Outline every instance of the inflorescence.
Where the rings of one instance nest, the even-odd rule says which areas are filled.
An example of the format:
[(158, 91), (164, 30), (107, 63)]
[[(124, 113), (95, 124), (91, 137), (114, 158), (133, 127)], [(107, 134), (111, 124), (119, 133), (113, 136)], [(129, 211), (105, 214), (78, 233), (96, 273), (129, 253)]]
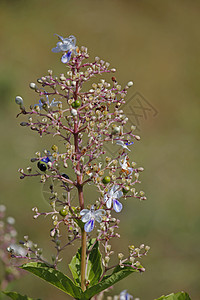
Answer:
[[(32, 166), (28, 166), (26, 170), (19, 169), (21, 179), (35, 176), (40, 178), (41, 183), (48, 184), (49, 192), (48, 200), (51, 208), (50, 212), (39, 212), (37, 207), (33, 208), (35, 218), (48, 215), (52, 217), (53, 226), (50, 235), (56, 246), (57, 251), (56, 258), (54, 256), (54, 267), (59, 261), (59, 253), (76, 240), (80, 239), (82, 227), (89, 236), (98, 223), (96, 241), (101, 242), (105, 252), (103, 263), (106, 271), (110, 269), (109, 265), (110, 255), (112, 254), (110, 240), (120, 235), (116, 232), (119, 224), (119, 219), (112, 216), (113, 210), (117, 213), (121, 213), (125, 204), (124, 199), (133, 198), (141, 200), (147, 200), (143, 191), (137, 192), (135, 187), (139, 180), (139, 175), (145, 169), (136, 166), (135, 162), (130, 159), (129, 154), (134, 147), (134, 141), (139, 141), (140, 137), (134, 134), (135, 126), (131, 126), (129, 130), (125, 131), (124, 126), (129, 122), (122, 108), (129, 88), (133, 85), (132, 80), (123, 88), (113, 74), (117, 70), (110, 68), (110, 64), (97, 57), (91, 62), (83, 62), (89, 58), (87, 47), (76, 47), (76, 38), (72, 36), (65, 38), (58, 36), (59, 41), (52, 51), (56, 53), (62, 52), (61, 62), (67, 67), (66, 71), (58, 76), (54, 75), (52, 70), (48, 70), (48, 75), (40, 77), (36, 83), (30, 83), (30, 88), (34, 90), (39, 98), (29, 109), (25, 108), (22, 97), (17, 96), (15, 100), (21, 109), (19, 114), (28, 117), (26, 121), (21, 122), (21, 126), (28, 127), (41, 136), (50, 135), (54, 138), (58, 138), (58, 142), (53, 144), (50, 149), (36, 152), (35, 156), (31, 159)], [(140, 271), (145, 271), (138, 259), (148, 252), (149, 247), (142, 245), (138, 248), (129, 245), (129, 253), (126, 259), (122, 253), (118, 253), (119, 265), (122, 267), (128, 264)], [(91, 203), (86, 208), (73, 196), (88, 184), (92, 184), (96, 186), (98, 193), (97, 200), (91, 199)], [(68, 242), (61, 246), (60, 224), (67, 224)], [(105, 145), (120, 150), (111, 157), (106, 153)], [(61, 196), (57, 191), (57, 186), (63, 190)], [(97, 75), (101, 76), (100, 80), (95, 82)], [(109, 78), (104, 80), (103, 75)], [(86, 90), (85, 85), (90, 87)]]

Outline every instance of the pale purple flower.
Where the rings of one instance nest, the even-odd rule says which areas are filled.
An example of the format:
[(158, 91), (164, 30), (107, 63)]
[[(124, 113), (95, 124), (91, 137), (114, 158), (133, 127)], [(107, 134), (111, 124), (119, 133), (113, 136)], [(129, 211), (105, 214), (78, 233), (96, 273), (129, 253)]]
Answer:
[(95, 221), (99, 222), (99, 224), (102, 220), (102, 216), (106, 214), (105, 210), (101, 209), (95, 210), (93, 205), (90, 210), (86, 209), (84, 209), (80, 211), (80, 215), (83, 217), (81, 219), (84, 224), (85, 222), (84, 229), (87, 232), (91, 232), (94, 228)]
[(120, 190), (119, 189), (119, 185), (114, 185), (114, 187), (113, 185), (106, 195), (105, 193), (104, 200), (106, 203), (107, 208), (110, 209), (113, 203), (113, 208), (116, 212), (120, 212), (121, 211), (123, 207), (121, 203), (117, 200), (122, 196), (123, 196), (123, 192)]
[(128, 300), (133, 299), (133, 296), (130, 295), (127, 291), (128, 290), (124, 290), (120, 293), (119, 300)]
[(117, 143), (116, 144), (122, 147), (123, 148), (129, 150), (127, 151), (132, 151), (126, 146), (129, 146), (133, 144), (133, 142), (127, 143), (129, 142), (125, 143), (124, 141), (120, 140), (119, 140), (115, 142)]
[(76, 45), (76, 38), (72, 35), (71, 34), (68, 38), (64, 38), (61, 36), (57, 35), (60, 40), (57, 44), (57, 46), (51, 50), (55, 53), (61, 52), (65, 52), (62, 57), (61, 60), (63, 63), (68, 63), (70, 61), (72, 53), (73, 53), (77, 54), (79, 50), (77, 46)]

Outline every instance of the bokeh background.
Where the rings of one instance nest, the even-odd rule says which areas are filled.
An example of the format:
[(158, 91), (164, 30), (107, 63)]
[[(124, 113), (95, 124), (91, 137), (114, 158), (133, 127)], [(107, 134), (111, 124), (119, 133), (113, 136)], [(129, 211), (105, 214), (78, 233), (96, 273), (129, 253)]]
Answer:
[[(115, 242), (116, 252), (126, 251), (128, 244), (138, 245), (143, 243), (151, 246), (151, 251), (143, 261), (146, 271), (143, 275), (134, 274), (117, 285), (108, 295), (119, 293), (123, 289), (128, 289), (129, 293), (143, 300), (151, 300), (168, 293), (183, 290), (188, 292), (193, 300), (200, 300), (199, 256), (200, 252), (199, 234), (200, 224), (199, 212), (200, 208), (199, 195), (197, 188), (199, 183), (199, 120), (200, 98), (199, 75), (200, 63), (199, 56), (200, 50), (199, 19), (200, 1), (178, 0), (161, 1), (157, 0), (122, 0), (93, 0), (77, 1), (61, 0), (56, 1), (34, 0), (0, 0), (0, 120), (1, 142), (0, 152), (1, 162), (1, 195), (0, 203), (6, 204), (8, 213), (16, 218), (16, 226), (19, 232), (19, 239), (28, 234), (34, 242), (46, 249), (49, 256), (49, 229), (52, 223), (47, 220), (33, 220), (31, 208), (36, 205), (43, 210), (48, 209), (48, 204), (43, 201), (39, 180), (20, 180), (17, 171), (18, 167), (27, 167), (34, 153), (44, 147), (47, 140), (42, 140), (33, 132), (19, 126), (20, 120), (15, 118), (19, 108), (14, 103), (15, 96), (19, 94), (25, 99), (26, 106), (38, 102), (38, 96), (28, 87), (29, 83), (46, 74), (48, 69), (52, 69), (59, 74), (65, 70), (60, 62), (60, 56), (50, 51), (57, 41), (53, 34), (57, 33), (66, 37), (72, 34), (76, 36), (79, 46), (84, 45), (88, 47), (91, 57), (99, 56), (117, 69), (116, 77), (123, 86), (130, 79), (136, 83), (129, 93), (130, 98), (135, 92), (140, 92), (145, 98), (159, 113), (155, 116), (149, 114), (147, 118), (140, 118), (140, 129), (141, 141), (135, 144), (131, 157), (145, 168), (141, 187), (146, 193), (148, 200), (143, 202), (129, 199), (121, 215), (120, 240)], [(12, 289), (35, 298), (63, 300), (69, 297), (29, 274), (13, 284)], [(69, 258), (72, 254), (74, 249), (70, 248), (67, 254)]]

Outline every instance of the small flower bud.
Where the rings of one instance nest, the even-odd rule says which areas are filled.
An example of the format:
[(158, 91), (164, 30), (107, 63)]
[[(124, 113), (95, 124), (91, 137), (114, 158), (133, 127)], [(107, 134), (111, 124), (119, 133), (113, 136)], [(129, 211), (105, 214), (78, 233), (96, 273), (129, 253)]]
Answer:
[(127, 85), (129, 87), (133, 86), (133, 82), (131, 81), (129, 81)]
[(132, 251), (136, 248), (135, 247), (134, 245), (130, 245), (129, 248), (130, 251)]
[(136, 267), (139, 267), (140, 266), (140, 262), (138, 260), (135, 264)]
[(77, 110), (76, 109), (72, 109), (71, 112), (72, 117), (73, 116), (77, 116)]
[(106, 251), (110, 251), (111, 249), (111, 245), (107, 245), (106, 247)]
[(139, 173), (135, 173), (134, 175), (136, 180), (138, 180), (139, 176)]
[(110, 157), (106, 157), (106, 162), (110, 162), (111, 160), (111, 158)]
[(144, 168), (143, 167), (139, 167), (138, 170), (140, 172), (144, 171)]
[(141, 139), (140, 136), (136, 135), (135, 138), (135, 139), (139, 141)]
[(26, 122), (21, 122), (20, 124), (21, 126), (25, 126), (30, 125)]
[(38, 254), (41, 255), (43, 251), (42, 248), (38, 248), (37, 251)]
[(113, 129), (112, 133), (115, 134), (119, 134), (120, 132), (120, 127), (116, 126), (113, 128)]
[(143, 249), (144, 248), (144, 244), (141, 244), (140, 247), (140, 249)]
[(36, 84), (32, 82), (32, 83), (29, 84), (29, 87), (34, 90), (37, 88)]
[(105, 259), (104, 260), (106, 264), (110, 261), (110, 257), (109, 256), (105, 256)]
[(124, 255), (123, 253), (118, 253), (118, 257), (120, 260), (123, 259)]
[(22, 106), (23, 104), (23, 98), (20, 96), (16, 96), (15, 100), (16, 104)]
[(24, 173), (24, 171), (21, 167), (19, 170), (18, 168), (18, 172), (22, 174)]
[(136, 126), (134, 125), (131, 126), (131, 131), (134, 131), (136, 128)]

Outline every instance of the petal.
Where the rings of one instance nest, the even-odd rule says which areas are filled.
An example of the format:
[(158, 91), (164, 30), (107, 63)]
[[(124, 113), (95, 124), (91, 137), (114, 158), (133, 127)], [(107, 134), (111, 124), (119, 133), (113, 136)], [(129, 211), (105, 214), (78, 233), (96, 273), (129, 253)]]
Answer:
[(59, 103), (63, 103), (60, 101), (55, 101), (55, 98), (54, 98), (51, 103), (50, 106), (53, 107), (59, 106), (58, 105)]
[(52, 52), (56, 53), (62, 51), (61, 48), (61, 47), (63, 43), (60, 41), (56, 44), (56, 47), (52, 49)]
[(102, 221), (102, 217), (100, 215), (96, 215), (98, 216), (95, 216), (95, 220), (99, 223)]
[(95, 216), (100, 215), (101, 216), (106, 214), (105, 210), (103, 209), (97, 209), (99, 210), (95, 211)]
[(81, 221), (82, 219), (82, 222), (86, 223), (87, 222), (91, 219), (91, 213), (90, 212), (86, 213), (83, 217), (82, 215)]
[(113, 202), (113, 208), (116, 212), (120, 212), (122, 210), (123, 206), (117, 199), (114, 199)]
[(80, 215), (83, 216), (90, 211), (88, 209), (84, 209), (80, 211)]
[(119, 300), (128, 300), (133, 299), (133, 296), (130, 295), (127, 291), (128, 290), (124, 290), (120, 293)]
[(72, 52), (70, 51), (69, 51), (63, 55), (61, 59), (62, 63), (68, 63), (71, 57)]
[[(39, 105), (38, 106), (40, 107), (40, 109), (42, 109), (43, 104), (41, 100), (39, 100)], [(37, 105), (37, 104), (36, 104)]]
[(120, 186), (118, 185), (114, 185), (112, 188), (113, 192), (113, 196), (114, 194)]
[(55, 53), (57, 53), (61, 51), (60, 47), (54, 47), (56, 48), (52, 48), (51, 51)]
[(125, 144), (123, 148), (128, 149), (126, 150), (131, 151)]
[(48, 156), (40, 160), (46, 163), (50, 162), (50, 160)]
[(129, 174), (128, 176), (131, 176), (133, 172), (133, 168), (128, 168)]
[(122, 146), (123, 147), (124, 146), (124, 142), (120, 140), (116, 141), (116, 144)]
[(62, 41), (65, 39), (61, 36), (57, 34), (54, 35), (58, 36), (58, 38)]
[(106, 193), (104, 196), (104, 201), (105, 203), (108, 199), (108, 195)]
[(118, 199), (123, 196), (123, 192), (118, 190), (118, 191), (115, 192), (113, 196), (113, 198), (117, 198)]
[(49, 105), (49, 100), (48, 95), (46, 95), (47, 102)]
[(65, 52), (70, 50), (72, 46), (70, 42), (68, 41), (66, 42), (64, 42), (60, 47), (61, 51), (65, 51)]
[(94, 223), (95, 223), (94, 219), (90, 219), (84, 226), (84, 230), (87, 232), (91, 232), (94, 228)]
[(109, 197), (106, 203), (107, 208), (110, 209), (112, 204), (112, 199), (113, 198)]
[(125, 143), (127, 146), (133, 145), (135, 143), (133, 142), (129, 142)]
[(71, 36), (70, 34), (69, 39), (74, 47), (75, 47), (76, 42), (76, 38), (72, 35)]
[(101, 209), (97, 210), (94, 214), (95, 220), (100, 223), (102, 220), (102, 215), (105, 215), (106, 213), (104, 209)]

